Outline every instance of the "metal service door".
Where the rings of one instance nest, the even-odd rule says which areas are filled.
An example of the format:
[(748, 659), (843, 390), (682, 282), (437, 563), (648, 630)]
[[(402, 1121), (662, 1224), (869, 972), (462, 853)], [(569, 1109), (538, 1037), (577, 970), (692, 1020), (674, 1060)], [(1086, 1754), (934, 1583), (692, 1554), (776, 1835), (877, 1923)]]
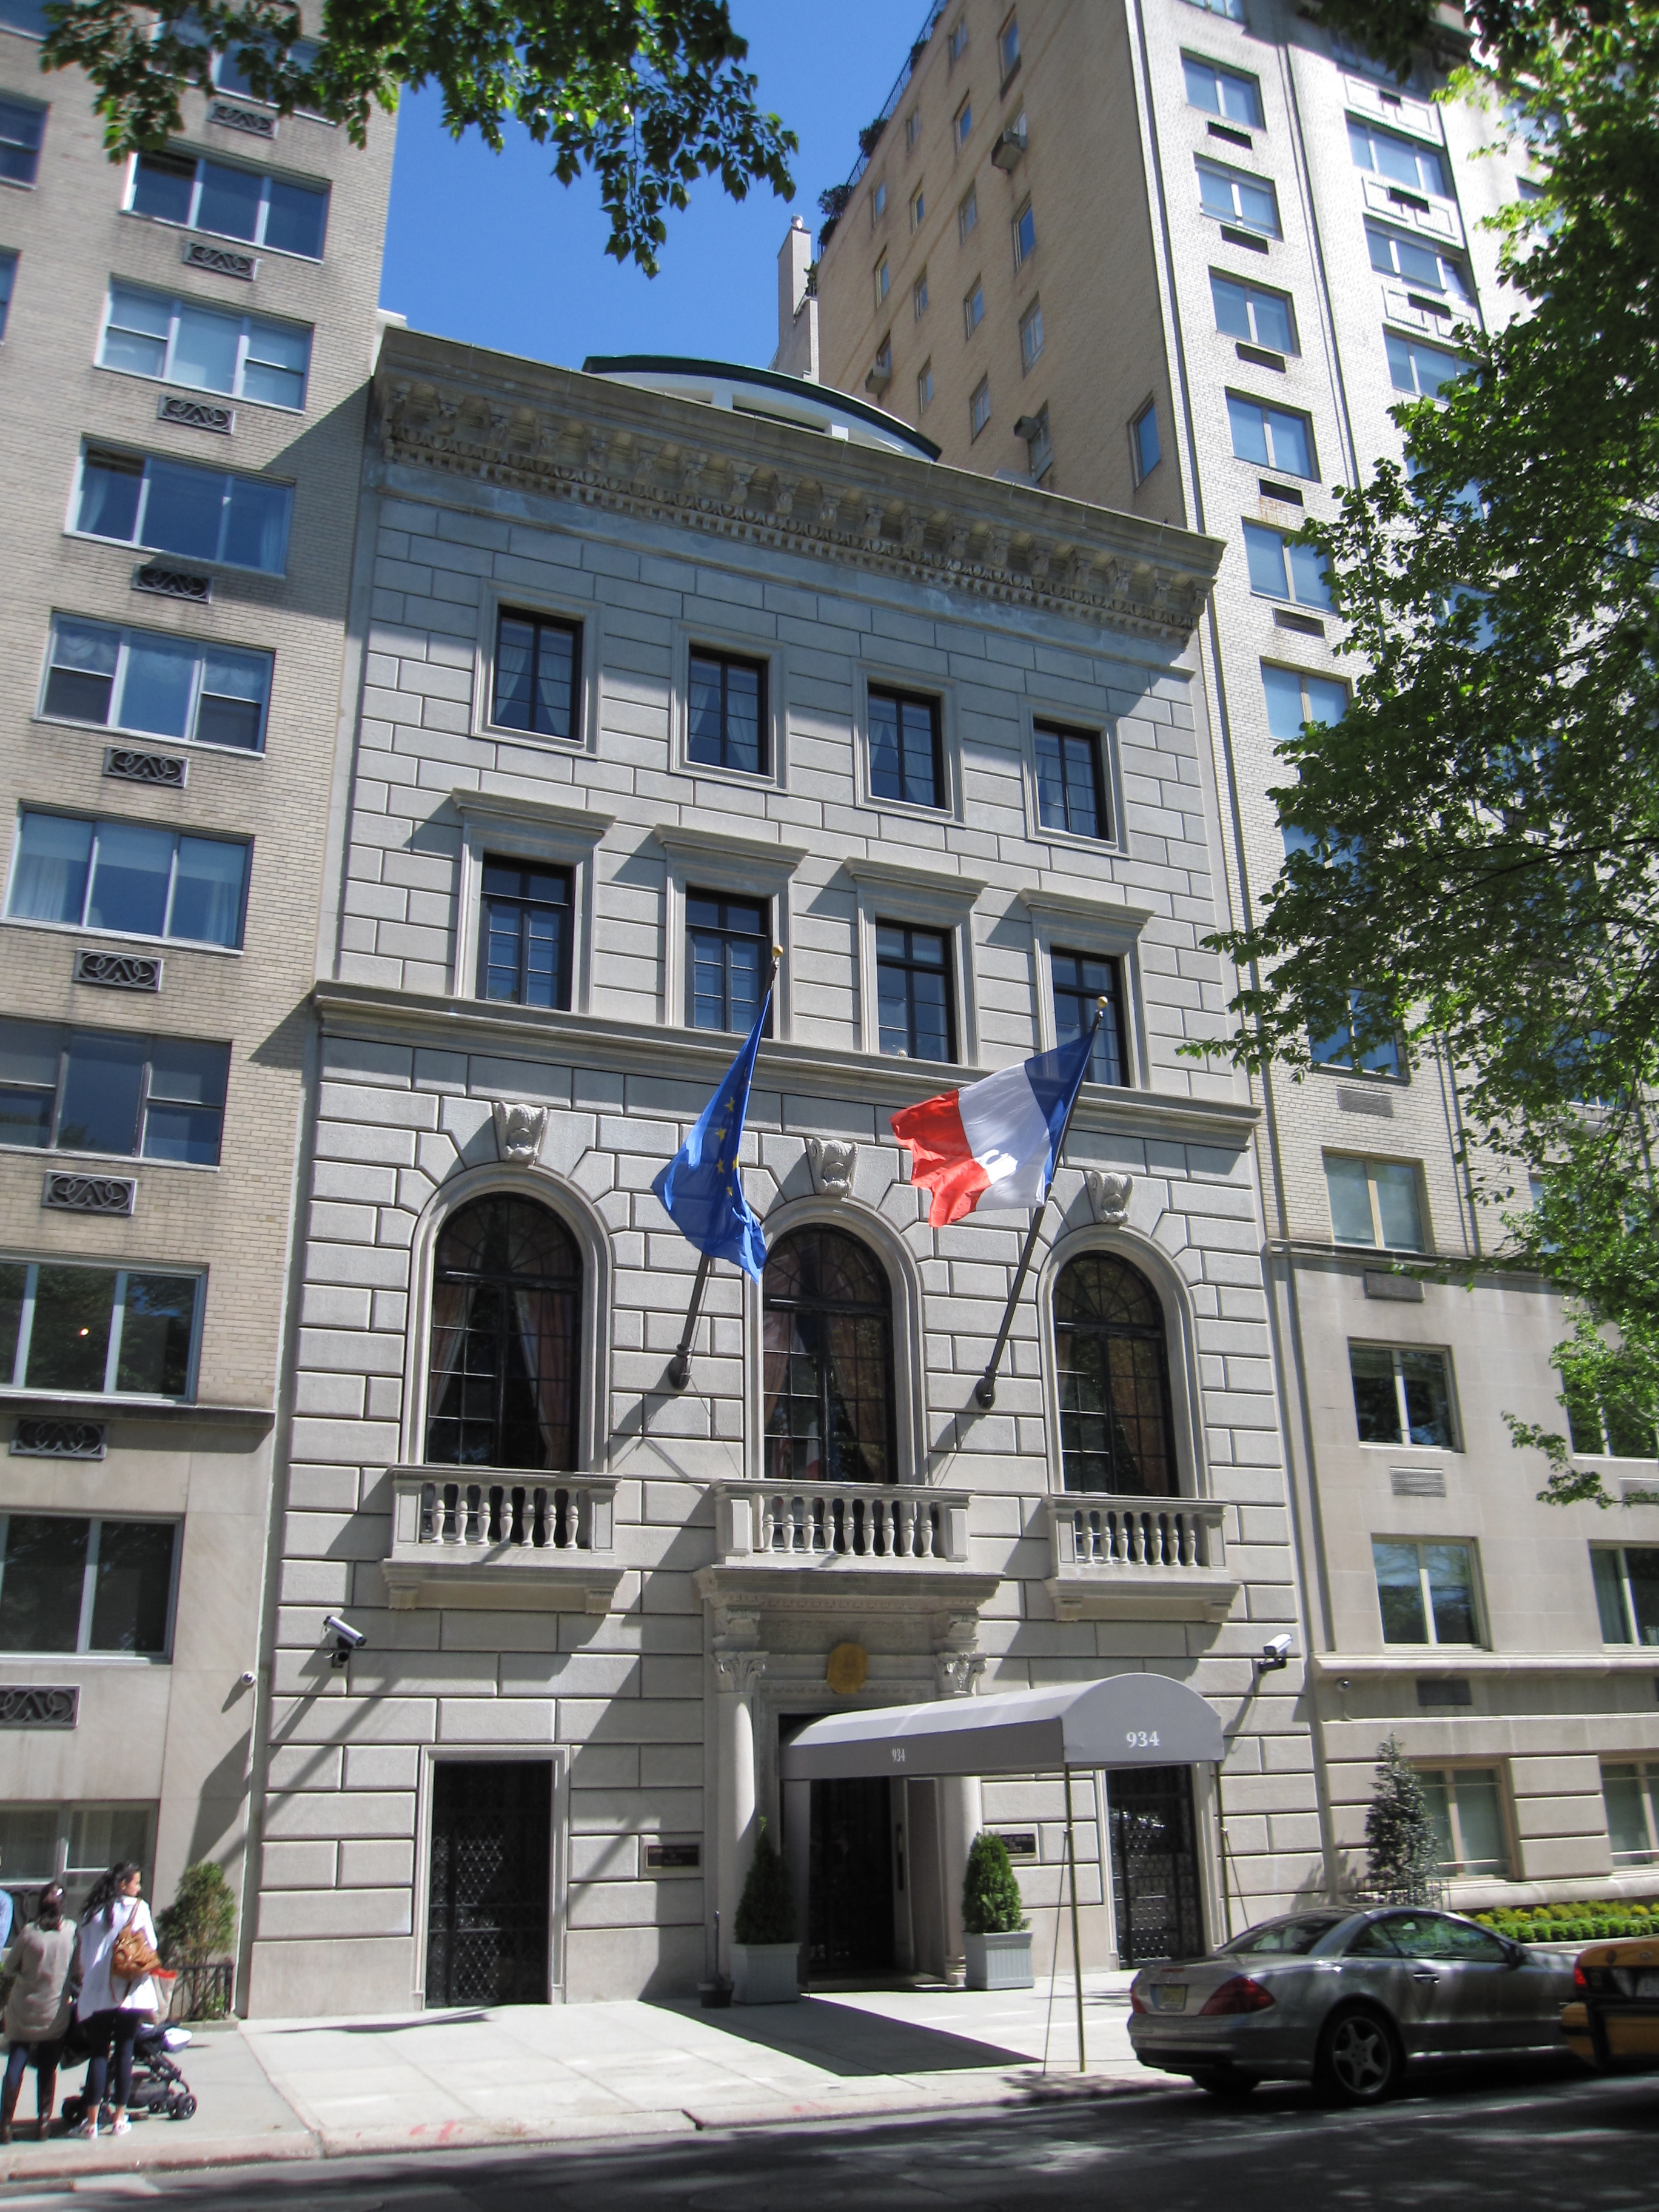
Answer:
[(1123, 1967), (1200, 1954), (1205, 1949), (1191, 1772), (1187, 1767), (1115, 1769), (1107, 1775), (1114, 1890), (1119, 1954)]
[(549, 2002), (549, 1896), (551, 1884), (552, 1767), (548, 1761), (481, 1761), (438, 1760), (434, 1771), (425, 2001), (429, 2007)]

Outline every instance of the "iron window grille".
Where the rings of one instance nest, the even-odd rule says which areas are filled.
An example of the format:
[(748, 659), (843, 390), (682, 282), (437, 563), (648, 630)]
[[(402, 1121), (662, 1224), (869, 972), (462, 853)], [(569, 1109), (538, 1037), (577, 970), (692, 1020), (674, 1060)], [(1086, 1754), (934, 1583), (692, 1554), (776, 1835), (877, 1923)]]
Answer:
[(330, 198), (328, 187), (290, 181), (258, 171), (175, 151), (141, 152), (133, 161), (127, 205), (131, 213), (167, 224), (237, 240), (260, 249), (319, 260), (323, 255)]
[(868, 695), (871, 793), (878, 799), (937, 809), (945, 805), (945, 777), (939, 700), (927, 696), (872, 689)]
[(900, 923), (877, 921), (876, 933), (878, 1049), (884, 1055), (950, 1063), (956, 1060), (954, 1007), (948, 936), (945, 933), (911, 927)]
[(692, 1029), (746, 1033), (758, 1014), (770, 962), (770, 915), (768, 902), (726, 897), (717, 892), (688, 890), (686, 896), (687, 969), (687, 1023)]
[(1107, 1004), (1095, 1037), (1085, 1079), (1121, 1088), (1128, 1085), (1128, 1059), (1126, 1048), (1121, 963), (1114, 958), (1054, 949), (1049, 958), (1057, 1045), (1063, 1046), (1094, 1026), (1098, 1000), (1104, 997)]
[(217, 1166), (220, 1161), (229, 1055), (228, 1045), (0, 1018), (0, 1146), (153, 1159), (173, 1164)]
[(687, 757), (694, 763), (762, 775), (769, 772), (767, 722), (767, 674), (765, 664), (701, 650), (692, 652), (689, 663)]
[(41, 711), (44, 715), (142, 736), (203, 744), (252, 752), (264, 750), (273, 656), (137, 629), (59, 616), (53, 624)]
[(59, 815), (29, 810), (21, 817), (9, 910), (12, 918), (81, 927), (103, 933), (237, 947), (241, 945), (250, 847), (243, 842), (197, 836), (147, 824)]
[(75, 529), (78, 533), (178, 557), (280, 575), (283, 573), (293, 497), (290, 487), (178, 461), (89, 447), (83, 458), (76, 497)]
[(1455, 1449), (1449, 1363), (1442, 1351), (1349, 1344), (1351, 1377), (1359, 1442)]
[(566, 869), (539, 866), (507, 857), (485, 854), (481, 868), (478, 996), (487, 1000), (517, 1004), (552, 1011), (569, 1006), (573, 903), (571, 872)]
[(770, 1480), (885, 1482), (896, 1480), (891, 1291), (884, 1270), (865, 1246), (839, 1231), (812, 1226), (778, 1241), (768, 1258), (763, 1283), (763, 1449), (764, 1474)]
[(178, 1524), (171, 1521), (94, 1518), (15, 1510), (0, 1514), (0, 1650), (10, 1654), (93, 1654), (160, 1659), (169, 1656)]
[(550, 1211), (527, 1200), (493, 1194), (457, 1212), (440, 1233), (434, 1259), (425, 1455), (429, 1464), (569, 1470), (575, 1467), (582, 1267), (575, 1240)]
[(1137, 1269), (1110, 1255), (1085, 1252), (1061, 1270), (1054, 1291), (1054, 1322), (1063, 1483), (1067, 1492), (1162, 1497), (1177, 1494), (1164, 1317), (1155, 1291)]
[(0, 1261), (0, 1372), (13, 1389), (93, 1395), (130, 1395), (179, 1400), (190, 1396), (202, 1280), (198, 1275), (105, 1267), (71, 1262)]
[(491, 719), (495, 725), (561, 739), (573, 739), (580, 735), (579, 698), (582, 635), (580, 624), (512, 610), (502, 610), (497, 619)]

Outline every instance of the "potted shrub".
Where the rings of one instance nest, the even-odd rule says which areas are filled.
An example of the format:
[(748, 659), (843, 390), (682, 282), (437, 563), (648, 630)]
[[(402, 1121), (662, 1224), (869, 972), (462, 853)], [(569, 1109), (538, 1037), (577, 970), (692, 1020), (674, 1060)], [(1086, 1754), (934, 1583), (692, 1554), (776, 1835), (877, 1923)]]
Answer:
[(1033, 1986), (1032, 1936), (1024, 1919), (1022, 1896), (1002, 1838), (981, 1831), (970, 1848), (964, 1877), (963, 1906), (967, 1987), (978, 1990), (1023, 1989)]
[(736, 1913), (732, 1948), (733, 2002), (741, 2005), (796, 2002), (799, 1997), (799, 1938), (795, 1908), (788, 1869), (768, 1833), (764, 1818), (760, 1821), (753, 1856)]
[(179, 2017), (200, 2021), (225, 2018), (230, 2011), (232, 1970), (227, 1961), (235, 1936), (235, 1898), (220, 1868), (210, 1860), (188, 1866), (180, 1876), (174, 1902), (156, 1916), (158, 1952), (165, 1964), (179, 1971), (173, 2009)]

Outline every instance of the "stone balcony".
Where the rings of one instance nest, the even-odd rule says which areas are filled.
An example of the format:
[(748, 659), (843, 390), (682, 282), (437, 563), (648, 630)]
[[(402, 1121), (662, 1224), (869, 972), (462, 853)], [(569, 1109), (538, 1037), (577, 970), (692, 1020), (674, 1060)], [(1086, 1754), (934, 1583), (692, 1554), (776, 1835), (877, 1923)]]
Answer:
[(1240, 1587), (1239, 1577), (1227, 1571), (1223, 1527), (1225, 1509), (1219, 1503), (1195, 1498), (1073, 1493), (1045, 1499), (1052, 1569), (1046, 1583), (1058, 1619), (1146, 1619), (1219, 1621), (1225, 1619)]
[(724, 1605), (787, 1596), (813, 1607), (849, 1601), (884, 1612), (939, 1608), (972, 1613), (996, 1589), (996, 1579), (969, 1566), (969, 1492), (920, 1486), (803, 1481), (751, 1481), (714, 1485), (715, 1564), (705, 1575), (706, 1593)]
[(383, 1570), (394, 1609), (437, 1606), (606, 1612), (622, 1571), (614, 1552), (615, 1481), (611, 1478), (485, 1468), (450, 1468), (425, 1466), (391, 1468), (393, 1493), (392, 1544)]

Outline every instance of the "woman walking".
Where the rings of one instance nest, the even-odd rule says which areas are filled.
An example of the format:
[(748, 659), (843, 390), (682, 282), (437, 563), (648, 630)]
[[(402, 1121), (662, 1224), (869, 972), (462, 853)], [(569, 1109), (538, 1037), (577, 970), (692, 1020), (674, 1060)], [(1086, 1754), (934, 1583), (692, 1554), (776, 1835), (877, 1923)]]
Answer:
[(56, 2071), (70, 2013), (70, 1978), (76, 1949), (76, 1930), (63, 1921), (64, 1890), (54, 1883), (43, 1891), (35, 1923), (21, 1932), (6, 1954), (0, 1972), (11, 1979), (3, 2023), (9, 2049), (0, 2104), (0, 2144), (11, 2142), (13, 2121), (26, 2068), (33, 2063), (36, 2076), (37, 2140), (45, 2141), (55, 2102)]
[(131, 2130), (125, 2110), (131, 2090), (134, 2041), (140, 2027), (155, 2017), (158, 1999), (149, 1968), (157, 1964), (155, 1930), (148, 1907), (142, 1899), (142, 1869), (132, 1863), (118, 1863), (95, 1882), (79, 1923), (79, 1955), (82, 1985), (75, 2010), (90, 2054), (86, 2081), (84, 2118), (74, 2132), (83, 2138), (97, 2136), (99, 2112), (109, 2085), (110, 2060), (113, 2052), (112, 2134), (119, 2136)]

